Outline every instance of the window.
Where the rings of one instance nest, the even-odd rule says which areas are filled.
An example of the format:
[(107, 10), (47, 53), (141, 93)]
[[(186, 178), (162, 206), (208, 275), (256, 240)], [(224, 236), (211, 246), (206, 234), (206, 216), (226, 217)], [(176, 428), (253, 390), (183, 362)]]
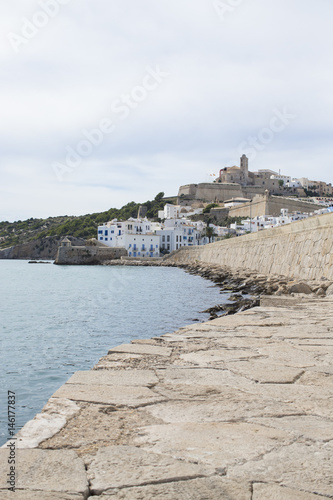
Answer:
[(176, 237), (176, 242), (178, 242), (178, 234)]
[(162, 236), (162, 241), (165, 242), (165, 236)]
[(103, 230), (99, 230), (98, 233), (99, 234), (103, 234)]
[(108, 230), (105, 230), (105, 234), (104, 232), (105, 236), (108, 236)]
[(170, 244), (167, 245), (167, 250), (170, 250)]
[(170, 242), (170, 235), (167, 236), (167, 241)]
[(180, 236), (179, 239), (180, 243), (182, 240), (182, 236)]
[(176, 244), (176, 251), (178, 248), (178, 244)]

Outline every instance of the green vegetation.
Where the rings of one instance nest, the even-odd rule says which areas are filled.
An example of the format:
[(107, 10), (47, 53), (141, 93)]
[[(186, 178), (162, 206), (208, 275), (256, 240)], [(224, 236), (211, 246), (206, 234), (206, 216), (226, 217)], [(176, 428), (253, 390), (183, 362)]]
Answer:
[(104, 212), (89, 214), (81, 216), (70, 216), (50, 217), (46, 219), (35, 219), (31, 218), (25, 221), (17, 221), (12, 223), (6, 222), (0, 222), (0, 248), (5, 248), (35, 240), (51, 236), (56, 236), (61, 237), (69, 235), (79, 238), (96, 238), (98, 226), (115, 218), (119, 220), (126, 220), (131, 217), (137, 217), (139, 207), (144, 204), (147, 208), (147, 217), (150, 219), (157, 219), (158, 211), (163, 209), (165, 202), (163, 199), (165, 193), (161, 192), (152, 200), (142, 204), (136, 203), (133, 201), (125, 205), (121, 209), (112, 208)]
[(203, 213), (209, 213), (211, 209), (219, 206), (219, 205), (215, 203), (210, 203), (212, 204), (209, 204), (204, 208)]
[(207, 226), (205, 231), (205, 235), (209, 238), (209, 244), (211, 241), (212, 237), (217, 236), (215, 232), (213, 227)]

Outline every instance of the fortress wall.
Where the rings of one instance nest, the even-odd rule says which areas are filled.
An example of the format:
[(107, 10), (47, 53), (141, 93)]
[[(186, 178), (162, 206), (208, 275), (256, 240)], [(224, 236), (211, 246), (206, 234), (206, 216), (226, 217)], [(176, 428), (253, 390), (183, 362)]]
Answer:
[(206, 202), (211, 202), (216, 200), (220, 202), (227, 200), (233, 197), (243, 197), (243, 192), (241, 186), (237, 184), (220, 184), (206, 183), (202, 183), (196, 185), (196, 184), (181, 186), (178, 195), (180, 203), (182, 194), (183, 195), (190, 198), (194, 200), (200, 200)]
[(123, 256), (127, 256), (127, 251), (123, 248), (114, 248), (104, 247), (84, 246), (80, 247), (70, 246), (68, 247), (63, 246), (59, 247), (57, 256), (54, 264), (65, 265), (85, 265), (100, 264), (108, 260), (119, 259)]
[(214, 243), (201, 247), (183, 248), (171, 256), (170, 260), (178, 264), (188, 264), (192, 262), (199, 261), (212, 264), (225, 265), (235, 269), (239, 268), (246, 269), (268, 275), (276, 274), (298, 279), (319, 279), (323, 277), (333, 280), (333, 214), (325, 214), (284, 226)]
[[(304, 201), (288, 199), (276, 196), (272, 196), (267, 199), (265, 197), (257, 198), (252, 201), (251, 213), (252, 217), (268, 215), (273, 216), (281, 216), (281, 209), (287, 209), (291, 213), (297, 211), (309, 213), (320, 208), (318, 205)], [(230, 208), (229, 213), (230, 217), (234, 217), (238, 216), (243, 217), (250, 217), (250, 202), (237, 207)]]

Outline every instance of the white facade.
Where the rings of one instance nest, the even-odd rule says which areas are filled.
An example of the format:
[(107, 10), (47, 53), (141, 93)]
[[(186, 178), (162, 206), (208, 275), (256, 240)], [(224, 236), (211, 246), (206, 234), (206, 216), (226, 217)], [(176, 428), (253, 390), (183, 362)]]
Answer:
[(158, 211), (158, 217), (161, 219), (174, 219), (178, 217), (180, 212), (181, 207), (179, 205), (167, 204), (166, 204), (163, 211)]
[(158, 236), (152, 232), (152, 223), (146, 219), (130, 219), (121, 223), (115, 219), (103, 225), (98, 227), (98, 241), (102, 242), (110, 247), (122, 247), (126, 249), (129, 257), (159, 257), (160, 252), (159, 241), (159, 236)]
[(269, 216), (260, 216), (250, 219), (249, 218), (241, 221), (241, 224), (231, 224), (230, 228), (236, 231), (237, 235), (241, 235), (250, 232), (257, 232), (263, 230), (290, 224), (290, 223), (305, 219), (309, 217), (309, 214), (307, 213), (296, 212), (292, 214), (289, 214), (287, 209), (281, 209), (281, 216), (277, 217)]
[[(204, 234), (207, 226), (203, 221), (193, 221), (184, 218), (172, 219), (168, 218), (163, 224), (152, 222), (146, 219), (130, 219), (121, 223), (115, 219), (98, 227), (98, 241), (105, 244), (110, 247), (121, 247), (126, 249), (129, 257), (160, 257), (160, 252), (164, 253), (171, 252), (185, 246), (192, 246), (203, 245), (209, 243), (209, 238)], [(214, 226), (216, 232), (218, 235), (218, 227)], [(214, 237), (210, 239), (214, 242)]]
[(279, 174), (275, 174), (270, 176), (270, 179), (275, 180), (283, 180), (285, 184), (291, 182), (291, 177), (289, 176)]

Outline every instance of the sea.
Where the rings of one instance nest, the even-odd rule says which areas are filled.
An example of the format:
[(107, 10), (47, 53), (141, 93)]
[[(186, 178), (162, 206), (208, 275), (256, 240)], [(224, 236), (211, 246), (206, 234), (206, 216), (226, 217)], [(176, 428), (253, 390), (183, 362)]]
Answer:
[(0, 396), (0, 447), (9, 439), (8, 416), (8, 391), (15, 394), (15, 432), (39, 412), (53, 394), (75, 371), (91, 369), (110, 348), (139, 339), (162, 335), (194, 322), (208, 320), (209, 315), (200, 311), (227, 301), (229, 296), (212, 283), (198, 276), (191, 275), (178, 268), (107, 266), (60, 266), (51, 264), (30, 264), (26, 261), (16, 260), (0, 260), (0, 367), (1, 373)]

